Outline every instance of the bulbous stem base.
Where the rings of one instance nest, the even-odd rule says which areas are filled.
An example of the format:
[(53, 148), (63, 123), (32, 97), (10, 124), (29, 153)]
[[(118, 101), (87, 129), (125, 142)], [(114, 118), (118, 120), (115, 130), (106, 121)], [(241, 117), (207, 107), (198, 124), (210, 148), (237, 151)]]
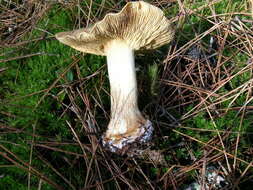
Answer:
[(136, 130), (131, 133), (123, 134), (120, 135), (107, 137), (106, 133), (103, 137), (102, 142), (103, 146), (110, 150), (112, 152), (122, 155), (126, 153), (131, 150), (131, 149), (136, 147), (136, 144), (144, 144), (151, 140), (154, 129), (151, 122), (148, 120), (146, 120), (146, 123), (137, 128), (136, 129)]

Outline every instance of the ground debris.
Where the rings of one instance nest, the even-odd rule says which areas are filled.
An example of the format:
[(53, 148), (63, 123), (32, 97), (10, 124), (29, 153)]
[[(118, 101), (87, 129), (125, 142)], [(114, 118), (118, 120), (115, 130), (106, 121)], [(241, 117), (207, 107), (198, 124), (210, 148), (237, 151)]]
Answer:
[(188, 187), (183, 190), (199, 190), (204, 189), (201, 187), (204, 187), (205, 190), (218, 189), (219, 189), (223, 188), (229, 184), (224, 177), (220, 173), (214, 166), (210, 166), (206, 168), (206, 172), (205, 179), (206, 177), (205, 184), (200, 185), (202, 184), (199, 181), (191, 183)]

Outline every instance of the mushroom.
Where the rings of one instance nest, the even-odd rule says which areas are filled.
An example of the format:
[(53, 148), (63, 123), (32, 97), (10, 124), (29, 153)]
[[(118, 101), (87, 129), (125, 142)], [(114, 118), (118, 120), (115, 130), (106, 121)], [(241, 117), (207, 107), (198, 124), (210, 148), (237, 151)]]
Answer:
[(61, 32), (56, 34), (56, 38), (61, 42), (73, 48), (82, 52), (106, 56), (109, 76), (111, 99), (111, 118), (107, 130), (103, 136), (103, 145), (107, 147), (113, 152), (126, 152), (135, 142), (140, 143), (146, 143), (151, 139), (153, 131), (152, 123), (142, 115), (138, 107), (137, 98), (137, 86), (135, 70), (134, 54), (134, 50), (144, 50), (157, 48), (170, 42), (174, 35), (174, 31), (170, 22), (164, 15), (162, 10), (148, 3), (141, 1), (136, 2), (128, 2), (119, 13), (109, 13), (100, 21), (90, 27), (67, 32)]

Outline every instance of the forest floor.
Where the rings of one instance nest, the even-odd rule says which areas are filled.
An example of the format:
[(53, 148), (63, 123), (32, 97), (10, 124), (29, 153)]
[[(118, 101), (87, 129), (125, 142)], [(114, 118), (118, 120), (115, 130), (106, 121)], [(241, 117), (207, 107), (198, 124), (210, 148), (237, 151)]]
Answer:
[[(148, 53), (135, 53), (140, 109), (155, 126), (154, 136), (150, 144), (146, 145), (143, 155), (133, 157), (117, 155), (104, 149), (100, 142), (101, 137), (106, 130), (110, 117), (110, 91), (105, 57), (80, 53), (56, 40), (54, 36), (57, 32), (67, 31), (89, 26), (103, 18), (106, 13), (120, 11), (127, 1), (101, 0), (38, 1), (0, 0), (0, 189), (8, 190), (95, 189), (184, 189), (194, 183), (205, 189), (238, 189), (251, 190), (253, 183), (253, 98), (252, 94), (253, 86), (253, 8), (250, 0), (209, 0), (153, 0), (148, 2), (162, 9), (167, 17), (174, 23), (176, 32), (175, 39), (168, 45)], [(218, 184), (217, 177), (225, 180)], [(216, 173), (212, 180), (207, 176)]]

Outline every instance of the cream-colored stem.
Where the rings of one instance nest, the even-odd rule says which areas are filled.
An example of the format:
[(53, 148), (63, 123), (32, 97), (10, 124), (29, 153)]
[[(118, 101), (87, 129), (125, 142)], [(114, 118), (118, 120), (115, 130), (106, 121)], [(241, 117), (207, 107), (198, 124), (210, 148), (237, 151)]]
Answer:
[(111, 92), (111, 120), (108, 127), (107, 134), (114, 135), (120, 134), (124, 134), (136, 127), (136, 123), (142, 118), (141, 114), (138, 108), (137, 99), (137, 86), (135, 69), (134, 56), (133, 50), (124, 43), (125, 42), (114, 40), (107, 46), (107, 60), (109, 77)]

